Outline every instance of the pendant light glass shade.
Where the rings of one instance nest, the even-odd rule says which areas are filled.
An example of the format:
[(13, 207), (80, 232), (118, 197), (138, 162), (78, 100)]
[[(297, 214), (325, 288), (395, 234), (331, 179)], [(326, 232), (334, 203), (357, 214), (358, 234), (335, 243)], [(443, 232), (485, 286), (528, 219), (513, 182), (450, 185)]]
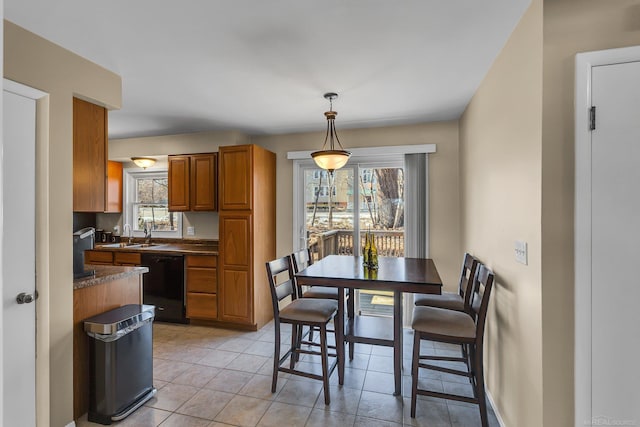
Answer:
[[(317, 166), (330, 172), (342, 168), (347, 162), (351, 154), (342, 147), (335, 129), (335, 118), (338, 114), (332, 108), (332, 102), (338, 95), (334, 93), (328, 93), (323, 96), (330, 101), (330, 110), (324, 113), (327, 119), (327, 130), (324, 143), (322, 149), (311, 153), (311, 155)], [(335, 148), (336, 140), (340, 149)], [(329, 149), (325, 149), (328, 141), (329, 143)]]
[(142, 168), (145, 169), (152, 166), (157, 162), (154, 158), (140, 157), (132, 157), (131, 159), (137, 166)]
[(350, 157), (350, 153), (346, 151), (342, 150), (324, 150), (313, 152), (311, 155), (318, 167), (331, 171), (339, 169), (343, 167), (347, 162)]

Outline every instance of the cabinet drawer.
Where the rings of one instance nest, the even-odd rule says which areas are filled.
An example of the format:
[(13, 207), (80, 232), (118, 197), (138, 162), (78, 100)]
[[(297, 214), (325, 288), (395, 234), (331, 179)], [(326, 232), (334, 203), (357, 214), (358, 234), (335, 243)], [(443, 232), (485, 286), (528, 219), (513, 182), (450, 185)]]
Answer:
[(111, 265), (113, 262), (113, 253), (104, 251), (85, 251), (85, 263), (90, 264), (104, 264)]
[(217, 293), (217, 269), (213, 268), (200, 268), (188, 267), (186, 271), (187, 275), (187, 292), (200, 292), (213, 294)]
[(188, 318), (209, 319), (217, 320), (217, 295), (213, 294), (199, 293), (188, 292), (187, 294), (186, 315)]
[(190, 255), (186, 257), (186, 263), (187, 267), (197, 267), (212, 268), (217, 266), (217, 256), (202, 256)]
[(114, 253), (114, 264), (119, 265), (141, 265), (141, 255), (138, 253), (133, 253), (125, 252), (123, 253)]

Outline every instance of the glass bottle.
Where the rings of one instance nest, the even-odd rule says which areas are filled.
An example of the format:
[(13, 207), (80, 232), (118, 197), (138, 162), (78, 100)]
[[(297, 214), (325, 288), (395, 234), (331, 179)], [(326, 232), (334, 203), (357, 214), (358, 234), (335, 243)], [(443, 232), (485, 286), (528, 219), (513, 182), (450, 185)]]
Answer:
[(373, 233), (371, 233), (370, 240), (369, 266), (369, 268), (373, 269), (377, 269), (378, 267), (378, 254)]
[(368, 268), (369, 264), (370, 246), (369, 235), (368, 231), (366, 234), (365, 232), (365, 243), (362, 254), (363, 258), (363, 267)]

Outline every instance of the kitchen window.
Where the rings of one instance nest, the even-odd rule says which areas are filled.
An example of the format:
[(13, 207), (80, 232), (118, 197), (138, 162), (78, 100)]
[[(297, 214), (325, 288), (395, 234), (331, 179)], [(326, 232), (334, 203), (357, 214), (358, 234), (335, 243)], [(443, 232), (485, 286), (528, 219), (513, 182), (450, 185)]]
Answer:
[(131, 224), (134, 237), (144, 237), (145, 226), (151, 230), (152, 237), (173, 238), (182, 238), (182, 214), (178, 212), (168, 212), (168, 177), (166, 169), (143, 170), (133, 169), (124, 171), (125, 185), (124, 191), (125, 211), (123, 224)]

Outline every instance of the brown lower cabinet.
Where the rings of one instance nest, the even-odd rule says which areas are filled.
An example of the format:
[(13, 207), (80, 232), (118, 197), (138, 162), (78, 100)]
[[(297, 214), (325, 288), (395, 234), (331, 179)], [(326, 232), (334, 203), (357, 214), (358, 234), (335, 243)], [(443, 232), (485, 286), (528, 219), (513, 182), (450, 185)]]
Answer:
[(194, 319), (217, 320), (218, 316), (217, 256), (203, 255), (187, 255), (185, 258), (186, 268), (185, 272), (186, 276), (186, 314), (187, 318)]
[(108, 265), (113, 265), (113, 258), (114, 252), (98, 251), (89, 250), (85, 252), (85, 264)]
[[(185, 255), (186, 303), (186, 317), (191, 319), (218, 320), (218, 298), (217, 255)], [(118, 252), (94, 250), (89, 250), (84, 252), (86, 264), (133, 266), (141, 265), (141, 252)], [(232, 300), (237, 304), (246, 306), (247, 295), (233, 296)], [(238, 319), (228, 318), (221, 320), (233, 321)]]

